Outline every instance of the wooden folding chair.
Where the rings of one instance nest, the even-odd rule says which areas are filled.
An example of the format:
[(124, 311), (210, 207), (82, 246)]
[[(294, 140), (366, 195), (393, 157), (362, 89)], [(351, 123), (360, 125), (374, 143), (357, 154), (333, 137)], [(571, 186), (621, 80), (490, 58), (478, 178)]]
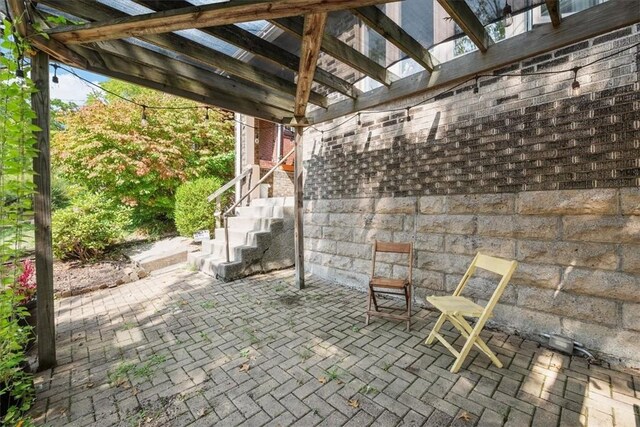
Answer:
[[(413, 254), (413, 247), (412, 243), (401, 243), (383, 242), (375, 240), (373, 244), (372, 263), (372, 270), (368, 293), (368, 304), (366, 314), (366, 325), (369, 324), (370, 316), (376, 316), (406, 321), (406, 328), (409, 332), (410, 327), (412, 304), (412, 276)], [(378, 253), (388, 253), (405, 254), (408, 258), (408, 277), (404, 278), (391, 278), (376, 276), (376, 261)], [(380, 309), (395, 310), (402, 310), (399, 308), (379, 305), (375, 294), (404, 295), (405, 299), (405, 311), (400, 314), (395, 314), (381, 311)], [(372, 303), (374, 307), (372, 311)]]
[[(469, 352), (474, 345), (481, 351), (486, 354), (497, 367), (501, 368), (502, 364), (479, 335), (506, 287), (517, 266), (517, 262), (489, 256), (478, 253), (472, 262), (452, 296), (428, 296), (427, 301), (437, 308), (441, 313), (433, 329), (426, 340), (425, 344), (429, 345), (433, 343), (434, 339), (438, 339), (457, 359), (451, 368), (451, 373), (457, 373)], [(494, 292), (485, 307), (479, 305), (460, 295), (477, 268), (487, 270), (502, 276)], [(461, 351), (457, 351), (442, 335), (438, 333), (443, 324), (447, 319), (467, 339)], [(472, 317), (477, 318), (474, 328), (466, 321), (464, 317)]]

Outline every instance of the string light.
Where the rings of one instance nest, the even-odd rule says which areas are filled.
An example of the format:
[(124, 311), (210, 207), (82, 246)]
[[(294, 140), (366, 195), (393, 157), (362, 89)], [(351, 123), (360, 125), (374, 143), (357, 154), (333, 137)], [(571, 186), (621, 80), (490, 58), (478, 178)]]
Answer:
[(24, 78), (24, 72), (22, 68), (22, 57), (20, 56), (18, 56), (16, 73), (15, 73), (17, 78)]
[(52, 78), (52, 82), (56, 84), (60, 83), (59, 82), (59, 79), (57, 75), (58, 64), (53, 64), (54, 70), (54, 74)]
[(410, 108), (412, 107), (407, 107), (406, 110), (406, 121), (411, 121)]
[(205, 120), (208, 121), (209, 121), (209, 107), (205, 107)]
[(508, 27), (512, 25), (513, 23), (512, 9), (510, 5), (509, 6), (508, 1), (505, 1), (505, 5), (503, 9), (503, 21), (504, 27)]
[(141, 122), (141, 126), (144, 127), (148, 126), (148, 122), (147, 118), (146, 109), (147, 107), (144, 105), (142, 105), (142, 111)]
[(579, 80), (578, 82), (577, 77), (580, 67), (576, 67), (571, 70), (574, 72), (574, 79), (571, 86), (572, 90), (572, 95), (575, 96), (579, 96), (581, 92)]
[(476, 76), (475, 79), (475, 84), (473, 89), (473, 93), (476, 94), (480, 93), (479, 92), (479, 76)]
[(361, 126), (362, 122), (361, 121), (361, 115), (359, 112), (357, 115), (357, 125), (360, 126)]

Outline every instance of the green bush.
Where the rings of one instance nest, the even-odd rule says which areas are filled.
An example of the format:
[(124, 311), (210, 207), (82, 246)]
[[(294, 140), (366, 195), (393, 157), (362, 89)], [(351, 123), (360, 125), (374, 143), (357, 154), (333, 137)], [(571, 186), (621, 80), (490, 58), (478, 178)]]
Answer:
[[(224, 184), (219, 178), (201, 178), (196, 180), (187, 182), (181, 185), (177, 190), (176, 194), (174, 218), (177, 230), (183, 236), (190, 236), (195, 232), (201, 230), (208, 230), (213, 231), (215, 227), (215, 221), (214, 217), (215, 209), (215, 202), (208, 203), (207, 197), (214, 192)], [(223, 206), (226, 205), (229, 196), (227, 192), (223, 198)]]
[(235, 168), (235, 151), (230, 151), (228, 152), (212, 156), (206, 160), (207, 172), (212, 176), (217, 177), (227, 182), (234, 178)]
[(53, 213), (52, 222), (53, 252), (59, 259), (79, 259), (85, 261), (97, 257), (108, 247), (121, 241), (125, 234), (130, 222), (130, 209), (112, 203), (101, 194), (85, 193), (73, 200), (71, 206), (59, 210)]

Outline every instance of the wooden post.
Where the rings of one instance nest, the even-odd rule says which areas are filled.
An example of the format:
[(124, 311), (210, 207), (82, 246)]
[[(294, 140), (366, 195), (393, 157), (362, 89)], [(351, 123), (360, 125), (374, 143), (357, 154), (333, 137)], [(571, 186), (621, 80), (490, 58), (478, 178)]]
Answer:
[(46, 53), (39, 51), (32, 58), (31, 76), (37, 90), (32, 96), (32, 107), (37, 115), (33, 122), (42, 130), (36, 133), (38, 154), (33, 163), (36, 192), (34, 199), (37, 302), (38, 370), (50, 369), (56, 365), (55, 330), (54, 316), (53, 285), (53, 265), (51, 223), (50, 155), (49, 114), (50, 105), (49, 92), (49, 59)]
[(294, 198), (295, 214), (294, 225), (295, 229), (294, 233), (295, 237), (295, 279), (298, 289), (305, 289), (304, 274), (304, 243), (303, 220), (303, 131), (304, 127), (296, 127), (295, 144), (296, 150), (294, 166)]

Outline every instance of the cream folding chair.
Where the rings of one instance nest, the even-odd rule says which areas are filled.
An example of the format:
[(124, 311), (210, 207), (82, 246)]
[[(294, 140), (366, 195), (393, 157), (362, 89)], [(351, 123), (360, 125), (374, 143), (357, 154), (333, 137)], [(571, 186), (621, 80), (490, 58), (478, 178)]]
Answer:
[[(365, 319), (365, 325), (369, 324), (370, 316), (377, 316), (406, 321), (406, 331), (410, 330), (412, 303), (412, 277), (413, 255), (413, 247), (412, 243), (401, 243), (383, 242), (375, 240), (373, 244), (371, 279), (369, 283), (368, 300), (368, 304)], [(376, 275), (376, 262), (378, 253), (394, 253), (407, 258), (408, 268), (408, 276), (405, 278), (391, 278), (381, 277)], [(405, 308), (403, 313), (397, 314), (381, 311), (382, 308), (390, 310), (401, 310), (401, 309), (388, 306), (383, 306), (379, 305), (375, 294), (403, 295), (405, 300)], [(372, 311), (372, 303), (374, 307)]]
[[(509, 282), (509, 281), (517, 266), (517, 262), (485, 255), (478, 253), (467, 270), (452, 296), (435, 296), (427, 297), (427, 301), (437, 308), (441, 313), (433, 329), (424, 343), (430, 346), (436, 338), (457, 358), (450, 370), (453, 374), (458, 372), (469, 352), (474, 345), (481, 351), (487, 355), (495, 365), (501, 368), (502, 364), (496, 356), (480, 337), (480, 333)], [(502, 276), (494, 292), (485, 307), (479, 305), (460, 295), (477, 268), (487, 270)], [(438, 332), (447, 319), (467, 339), (460, 353)], [(474, 328), (466, 321), (464, 317), (472, 317), (477, 318)]]

